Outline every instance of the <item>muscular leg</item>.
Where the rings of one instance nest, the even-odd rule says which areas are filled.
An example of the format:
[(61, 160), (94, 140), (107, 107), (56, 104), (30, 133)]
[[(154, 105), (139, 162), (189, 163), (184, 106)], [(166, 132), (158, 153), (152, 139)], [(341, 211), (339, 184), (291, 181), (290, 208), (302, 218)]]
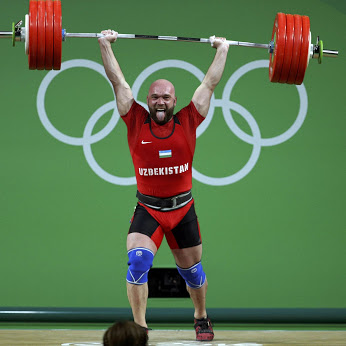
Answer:
[[(131, 305), (134, 321), (138, 324), (144, 327), (147, 327), (147, 325), (145, 317), (147, 304), (148, 294), (148, 287), (147, 283), (141, 285), (137, 285), (131, 284), (127, 282), (127, 293), (130, 305)], [(146, 248), (150, 250), (156, 255), (157, 249), (155, 244), (148, 236), (138, 233), (130, 233), (127, 238), (127, 250), (138, 247), (142, 247)]]
[[(172, 249), (172, 253), (175, 259), (177, 265), (181, 268), (189, 268), (201, 260), (202, 252), (202, 245), (198, 245), (193, 247), (181, 249)], [(206, 279), (204, 284), (201, 288), (195, 289), (188, 286), (187, 285), (187, 289), (193, 302), (195, 309), (194, 317), (197, 319), (207, 317), (206, 306), (206, 296), (207, 288), (208, 284)]]
[(194, 289), (187, 286), (187, 289), (193, 302), (195, 309), (194, 318), (199, 319), (207, 317), (206, 306), (206, 296), (208, 283), (206, 278), (205, 284), (202, 287), (198, 289)]

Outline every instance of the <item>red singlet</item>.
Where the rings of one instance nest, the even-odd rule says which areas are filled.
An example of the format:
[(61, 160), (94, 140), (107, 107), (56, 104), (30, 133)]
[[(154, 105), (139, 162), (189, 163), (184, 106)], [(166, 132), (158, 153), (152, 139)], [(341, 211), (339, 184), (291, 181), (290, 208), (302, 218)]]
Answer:
[(192, 102), (187, 106), (179, 111), (169, 122), (164, 125), (158, 125), (151, 119), (148, 112), (140, 105), (134, 101), (128, 113), (122, 117), (127, 126), (128, 132), (128, 142), (135, 170), (138, 190), (143, 194), (163, 198), (174, 196), (192, 189), (192, 164), (196, 141), (196, 128), (205, 119), (197, 110)]

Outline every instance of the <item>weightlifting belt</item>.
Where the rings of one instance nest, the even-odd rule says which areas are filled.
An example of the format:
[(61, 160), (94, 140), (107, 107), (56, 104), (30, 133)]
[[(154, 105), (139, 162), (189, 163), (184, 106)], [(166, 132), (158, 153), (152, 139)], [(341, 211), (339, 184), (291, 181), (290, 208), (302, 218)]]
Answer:
[(192, 200), (192, 195), (191, 190), (187, 192), (174, 196), (167, 198), (160, 198), (152, 196), (142, 194), (137, 190), (136, 196), (140, 202), (149, 207), (156, 210), (165, 211), (169, 211), (181, 208), (187, 204)]

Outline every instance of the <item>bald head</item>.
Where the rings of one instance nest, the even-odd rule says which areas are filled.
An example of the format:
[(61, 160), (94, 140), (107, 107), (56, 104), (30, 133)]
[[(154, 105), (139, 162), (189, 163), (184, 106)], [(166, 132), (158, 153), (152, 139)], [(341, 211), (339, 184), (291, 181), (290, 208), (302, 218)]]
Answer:
[(160, 125), (163, 125), (171, 120), (173, 116), (174, 108), (176, 104), (177, 99), (175, 95), (175, 89), (172, 83), (167, 80), (163, 79), (159, 79), (152, 83), (149, 89), (147, 98), (147, 102), (149, 109), (151, 118)]
[(173, 97), (175, 97), (175, 89), (173, 85), (170, 81), (163, 79), (159, 79), (152, 83), (149, 89), (148, 96), (148, 97), (152, 94), (165, 94), (165, 93), (169, 94)]

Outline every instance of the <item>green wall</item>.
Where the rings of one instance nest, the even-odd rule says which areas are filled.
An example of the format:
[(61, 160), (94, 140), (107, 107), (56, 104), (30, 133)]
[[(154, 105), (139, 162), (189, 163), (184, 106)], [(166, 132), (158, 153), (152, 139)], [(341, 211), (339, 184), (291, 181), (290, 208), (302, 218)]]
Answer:
[[(194, 174), (193, 189), (204, 245), (203, 263), (209, 280), (208, 307), (216, 308), (346, 308), (345, 193), (345, 61), (346, 7), (344, 1), (254, 1), (189, 0), (159, 3), (155, 1), (63, 1), (63, 26), (69, 32), (98, 32), (109, 27), (127, 33), (206, 37), (215, 34), (236, 40), (266, 43), (270, 40), (275, 14), (280, 12), (310, 15), (313, 43), (320, 34), (326, 48), (340, 50), (338, 59), (325, 58), (322, 65), (311, 60), (302, 87), (269, 83), (267, 68), (256, 68), (243, 75), (236, 83), (230, 95), (225, 92), (238, 70), (248, 63), (269, 59), (266, 50), (231, 47), (223, 78), (215, 91), (215, 107), (209, 127), (198, 137), (194, 169), (206, 176), (217, 178), (231, 176), (223, 186), (208, 185)], [(127, 144), (125, 124), (121, 121), (111, 130), (113, 91), (101, 73), (84, 67), (75, 67), (57, 74), (50, 82), (45, 93), (38, 93), (53, 72), (29, 71), (23, 43), (12, 49), (10, 40), (0, 40), (1, 93), (0, 139), (1, 143), (0, 246), (0, 306), (83, 307), (128, 307), (125, 285), (127, 267), (126, 237), (135, 204), (136, 185), (119, 185), (113, 176), (132, 177), (134, 172)], [(189, 102), (199, 82), (193, 72), (194, 67), (205, 73), (215, 52), (207, 45), (195, 43), (119, 40), (113, 47), (130, 86), (147, 67), (164, 60), (178, 60), (190, 64), (185, 69), (169, 67), (153, 73), (139, 87), (138, 100), (144, 102), (149, 85), (154, 79), (165, 77), (176, 85), (179, 109)], [(85, 58), (89, 65), (100, 67), (101, 61), (97, 40), (69, 39), (63, 43), (63, 62)], [(12, 21), (23, 19), (28, 10), (28, 1), (2, 0), (0, 14), (1, 30), (10, 30)], [(192, 307), (191, 302), (186, 300), (150, 299), (148, 307)], [(155, 267), (175, 266), (168, 247), (164, 242), (154, 262)], [(40, 96), (44, 95), (47, 118), (59, 133), (54, 136), (43, 124)], [(102, 173), (97, 174), (91, 167), (101, 167)], [(91, 121), (101, 116), (93, 128)], [(87, 132), (99, 135), (90, 139)]]

